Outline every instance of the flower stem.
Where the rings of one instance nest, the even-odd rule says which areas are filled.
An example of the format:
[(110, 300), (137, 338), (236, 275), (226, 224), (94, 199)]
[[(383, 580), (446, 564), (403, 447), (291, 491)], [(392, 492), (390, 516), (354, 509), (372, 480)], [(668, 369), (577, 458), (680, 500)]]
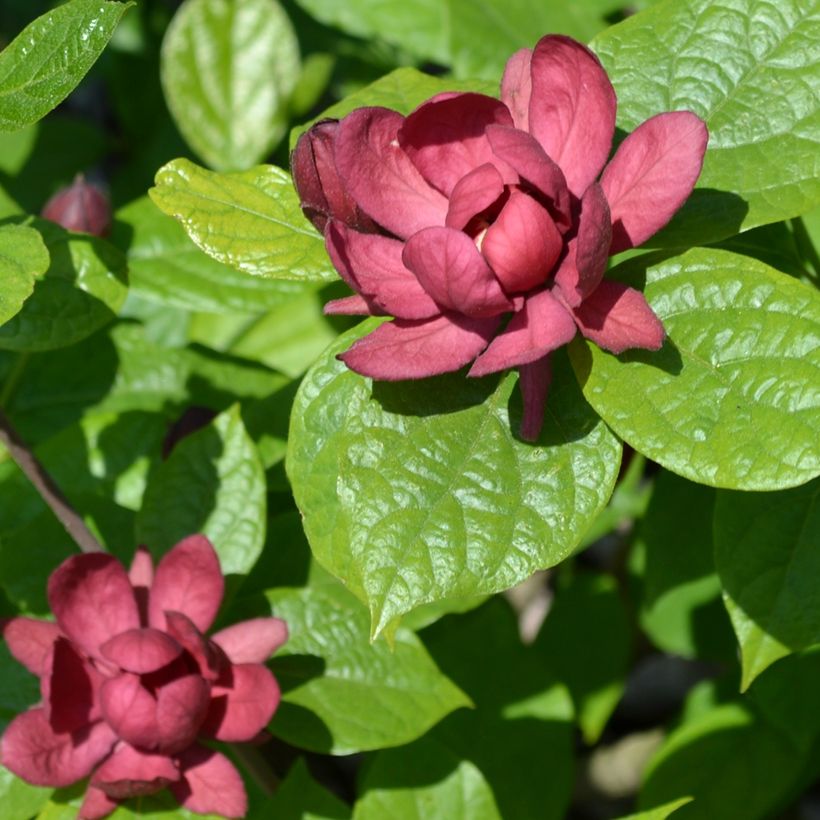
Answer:
[(20, 469), (26, 476), (78, 546), (84, 552), (104, 552), (104, 549), (79, 515), (72, 507), (59, 488), (32, 451), (28, 448), (4, 413), (0, 409), (0, 444), (4, 445)]

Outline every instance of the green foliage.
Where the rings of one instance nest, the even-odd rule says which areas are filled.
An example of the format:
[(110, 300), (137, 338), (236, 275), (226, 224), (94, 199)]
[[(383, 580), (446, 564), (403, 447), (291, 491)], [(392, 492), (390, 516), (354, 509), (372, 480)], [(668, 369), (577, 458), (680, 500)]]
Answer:
[(10, 131), (22, 128), (39, 120), (63, 100), (80, 82), (104, 49), (122, 16), (131, 4), (101, 0), (72, 0), (31, 22), (0, 55), (0, 131)]
[(225, 171), (247, 169), (262, 160), (286, 132), (288, 102), (299, 75), (299, 52), (297, 39), (287, 15), (275, 0), (187, 0), (178, 11), (167, 31), (162, 50), (161, 77), (166, 100), (180, 130), (189, 144), (210, 167)]
[[(302, 757), (292, 767), (262, 812), (258, 813), (260, 819), (272, 815), (279, 820), (349, 820), (351, 813), (349, 807), (317, 783), (310, 775)], [(256, 815), (251, 814), (251, 820), (255, 820)]]
[(32, 293), (37, 277), (45, 272), (49, 265), (49, 253), (39, 233), (32, 228), (14, 225), (0, 226), (0, 326), (20, 311), (25, 301)]

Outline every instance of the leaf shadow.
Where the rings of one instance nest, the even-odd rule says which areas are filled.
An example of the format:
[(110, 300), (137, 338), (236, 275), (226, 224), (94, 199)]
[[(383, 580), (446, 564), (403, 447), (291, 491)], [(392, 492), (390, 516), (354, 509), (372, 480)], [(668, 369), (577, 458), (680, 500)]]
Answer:
[(399, 415), (425, 417), (455, 413), (480, 405), (487, 400), (497, 387), (499, 380), (498, 376), (478, 379), (466, 378), (466, 371), (461, 371), (423, 379), (391, 382), (374, 380), (371, 395), (379, 403), (385, 411)]

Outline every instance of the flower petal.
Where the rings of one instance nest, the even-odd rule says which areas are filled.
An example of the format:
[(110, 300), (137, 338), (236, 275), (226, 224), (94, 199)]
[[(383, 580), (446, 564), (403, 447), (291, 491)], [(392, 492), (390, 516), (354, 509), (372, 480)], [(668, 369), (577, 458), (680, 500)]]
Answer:
[(277, 649), (287, 641), (288, 631), (286, 622), (278, 618), (270, 617), (261, 617), (240, 622), (218, 632), (212, 636), (212, 640), (221, 647), (231, 662), (235, 664), (263, 663), (269, 659)]
[(387, 314), (407, 319), (424, 319), (440, 314), (440, 309), (402, 260), (403, 242), (379, 235), (359, 233), (336, 221), (332, 221), (327, 224), (325, 235), (326, 247), (335, 267), (346, 282), (366, 299)]
[(537, 140), (531, 135), (520, 130), (498, 126), (490, 126), (487, 130), (488, 138), (495, 154), (506, 161), (518, 173), (522, 180), (548, 199), (547, 207), (556, 222), (564, 231), (571, 226), (571, 210), (569, 189), (563, 171), (546, 153)]
[(383, 227), (403, 239), (425, 227), (444, 224), (448, 201), (426, 181), (403, 150), (398, 146), (397, 135), (405, 117), (387, 108), (358, 108), (341, 120), (335, 143), (335, 155), (336, 165), (346, 189), (364, 211)]
[(574, 312), (576, 322), (582, 334), (603, 348), (617, 354), (631, 348), (658, 350), (663, 344), (665, 332), (662, 324), (649, 306), (643, 294), (618, 282), (604, 280), (598, 287)]
[(523, 411), (520, 429), (520, 435), (522, 439), (532, 442), (537, 441), (542, 428), (547, 397), (552, 375), (550, 359), (549, 354), (528, 364), (519, 366), (519, 387), (521, 391), (523, 403)]
[(568, 305), (576, 307), (598, 286), (605, 272), (608, 258), (612, 232), (609, 208), (601, 187), (597, 182), (593, 182), (584, 194), (581, 201), (581, 210), (577, 234), (569, 243), (568, 252), (555, 275), (555, 282)]
[(148, 602), (149, 592), (153, 579), (154, 570), (152, 556), (145, 546), (141, 545), (136, 548), (128, 574), (131, 583), (134, 591), (134, 595), (137, 602), (141, 626), (147, 626), (148, 620)]
[(462, 177), (454, 187), (450, 196), (449, 207), (446, 219), (446, 227), (463, 230), (474, 217), (494, 204), (504, 192), (504, 181), (495, 166), (489, 163), (484, 163)]
[(525, 292), (544, 283), (563, 250), (563, 239), (554, 222), (546, 210), (530, 196), (513, 188), (507, 202), (495, 221), (487, 230), (481, 245), (481, 252), (508, 293)]
[(87, 789), (82, 803), (77, 816), (79, 820), (102, 820), (113, 812), (118, 806), (118, 802), (111, 799), (101, 790), (90, 785)]
[(106, 681), (100, 689), (100, 704), (105, 720), (120, 737), (131, 745), (146, 749), (156, 749), (158, 737), (157, 701), (143, 685), (139, 676), (132, 673), (123, 673)]
[(105, 722), (100, 721), (74, 733), (55, 733), (49, 724), (43, 709), (36, 708), (28, 711), (16, 717), (8, 726), (3, 736), (0, 751), (0, 763), (30, 784), (55, 787), (65, 787), (87, 776), (98, 762), (108, 754), (116, 740), (116, 736)]
[(667, 223), (690, 195), (700, 173), (708, 140), (708, 131), (702, 120), (688, 110), (657, 114), (638, 126), (623, 142), (605, 169), (601, 179), (601, 185), (609, 203), (613, 225), (612, 253), (639, 246)]
[(164, 754), (175, 754), (186, 748), (195, 740), (207, 712), (210, 695), (210, 686), (199, 674), (191, 674), (179, 677), (158, 688), (156, 693), (157, 699), (156, 719), (158, 728), (157, 749)]
[(182, 652), (182, 646), (166, 633), (152, 628), (131, 629), (114, 637), (101, 646), (101, 651), (105, 658), (124, 670), (139, 674), (152, 672), (172, 662)]
[(351, 348), (338, 356), (351, 369), (365, 376), (388, 381), (421, 378), (457, 370), (469, 362), (484, 349), (499, 323), (498, 318), (478, 319), (449, 315), (445, 315), (431, 320), (414, 322), (401, 320), (386, 323), (353, 344)]
[(507, 61), (501, 83), (501, 99), (511, 113), (515, 127), (524, 131), (528, 131), (529, 119), (529, 107), (532, 90), (531, 69), (532, 50), (525, 48), (514, 53)]
[(482, 164), (489, 163), (495, 164), (505, 182), (514, 183), (518, 181), (514, 172), (493, 153), (486, 136), (486, 127), (492, 124), (513, 126), (512, 117), (507, 107), (497, 99), (477, 93), (456, 93), (448, 92), (436, 96), (421, 105), (406, 118), (398, 133), (399, 144), (429, 183), (448, 196), (460, 179)]
[(203, 636), (190, 619), (182, 613), (167, 611), (166, 616), (168, 632), (194, 658), (198, 665), (200, 673), (206, 680), (215, 680), (219, 675), (221, 669), (228, 664), (227, 658), (222, 657), (220, 649), (213, 643)]
[(72, 732), (80, 729), (99, 719), (101, 715), (97, 701), (97, 693), (103, 682), (102, 675), (78, 653), (74, 646), (65, 637), (59, 637), (55, 643), (46, 672), (41, 681), (41, 690), (45, 712), (54, 731), (58, 733)]
[(368, 300), (357, 294), (333, 300), (325, 304), (322, 312), (326, 315), (385, 315), (383, 310), (372, 304), (372, 300)]
[(19, 616), (8, 619), (1, 624), (2, 635), (13, 657), (27, 669), (37, 676), (42, 676), (55, 641), (60, 635), (59, 627), (55, 623)]
[(61, 631), (89, 656), (100, 657), (99, 647), (114, 635), (139, 626), (138, 608), (128, 576), (123, 566), (112, 556), (99, 553), (90, 553), (68, 558), (50, 576), (48, 584), (48, 599)]
[(224, 580), (216, 553), (209, 540), (204, 535), (193, 535), (180, 541), (159, 562), (151, 589), (149, 603), (149, 622), (151, 626), (161, 630), (165, 628), (165, 610), (180, 611), (190, 618), (201, 632), (205, 632), (212, 624), (221, 603), (224, 587)]
[(479, 377), (511, 367), (527, 364), (537, 360), (553, 350), (569, 342), (575, 336), (576, 328), (572, 317), (549, 290), (543, 290), (528, 298), (522, 310), (514, 315), (504, 331), (495, 338), (484, 353), (478, 357), (468, 375), (474, 377)]
[(615, 126), (616, 96), (608, 77), (596, 56), (586, 47), (566, 36), (549, 35), (540, 40), (534, 50), (532, 60), (532, 93), (529, 112), (530, 131), (540, 143), (546, 152), (562, 169), (570, 189), (578, 198), (598, 175), (609, 154)]
[(178, 757), (182, 767), (183, 777), (181, 781), (170, 786), (172, 792), (181, 805), (194, 812), (205, 814), (217, 814), (227, 818), (241, 818), (247, 813), (247, 798), (241, 777), (229, 760), (221, 754), (199, 746), (193, 746)]
[(424, 289), (442, 308), (452, 310), (470, 317), (486, 317), (512, 310), (512, 304), (472, 239), (461, 231), (445, 227), (431, 227), (414, 234), (405, 244), (402, 256), (405, 265), (413, 272)]
[(172, 758), (162, 755), (141, 752), (124, 743), (119, 745), (94, 773), (90, 783), (114, 801), (154, 794), (182, 777)]
[(280, 701), (280, 690), (272, 672), (260, 663), (232, 665), (228, 679), (217, 681), (212, 688), (209, 709), (201, 730), (203, 735), (229, 742), (242, 742), (251, 740), (269, 723)]

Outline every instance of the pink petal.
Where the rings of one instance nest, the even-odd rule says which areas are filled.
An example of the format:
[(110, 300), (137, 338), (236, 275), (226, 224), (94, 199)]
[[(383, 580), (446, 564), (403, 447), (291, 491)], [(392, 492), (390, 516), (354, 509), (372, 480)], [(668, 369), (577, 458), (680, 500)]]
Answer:
[(523, 403), (523, 414), (519, 433), (523, 440), (533, 442), (537, 440), (542, 429), (548, 392), (551, 381), (551, 367), (549, 354), (541, 359), (519, 367), (519, 386), (521, 391)]
[(156, 715), (158, 730), (157, 749), (164, 754), (175, 754), (186, 748), (195, 740), (207, 712), (210, 695), (210, 686), (199, 674), (192, 674), (177, 678), (157, 689), (157, 706)]
[(511, 112), (515, 127), (524, 131), (528, 131), (529, 119), (529, 107), (532, 90), (531, 69), (532, 50), (524, 48), (514, 53), (507, 61), (501, 83), (501, 100)]
[(54, 623), (20, 616), (11, 618), (2, 624), (2, 635), (13, 657), (27, 669), (37, 676), (42, 676), (54, 642), (60, 635), (59, 627)]
[(172, 662), (182, 652), (182, 646), (166, 633), (150, 628), (127, 630), (106, 642), (100, 649), (104, 657), (122, 669), (131, 672), (140, 674), (154, 671)]
[(385, 315), (383, 311), (378, 308), (365, 298), (356, 294), (351, 296), (333, 300), (325, 304), (322, 312), (326, 315)]
[(544, 283), (563, 250), (563, 239), (554, 222), (545, 209), (531, 197), (517, 189), (513, 189), (507, 202), (494, 223), (488, 228), (481, 244), (481, 252), (507, 292), (525, 292)]
[(234, 665), (230, 668), (230, 681), (219, 681), (213, 686), (209, 710), (201, 730), (203, 735), (229, 742), (240, 742), (252, 740), (269, 723), (280, 701), (280, 691), (273, 674), (260, 663)]
[(220, 606), (224, 589), (224, 581), (216, 552), (208, 539), (202, 535), (193, 535), (179, 542), (162, 558), (156, 570), (149, 601), (149, 621), (151, 626), (160, 629), (165, 629), (165, 610), (180, 611), (190, 617), (200, 631), (205, 632), (211, 626)]
[(411, 271), (406, 268), (402, 260), (403, 243), (397, 240), (377, 235), (359, 233), (336, 221), (330, 221), (325, 232), (326, 247), (334, 266), (349, 285), (360, 293), (368, 302), (387, 314), (407, 319), (423, 319), (438, 315), (440, 310), (431, 297), (427, 294)]
[(91, 780), (91, 784), (113, 800), (123, 800), (129, 798), (154, 794), (174, 782), (180, 780), (181, 775), (174, 761), (167, 756), (141, 752), (126, 744), (120, 744), (95, 772)]
[(14, 718), (3, 735), (0, 761), (4, 766), (30, 784), (55, 787), (65, 787), (87, 776), (98, 762), (107, 755), (116, 741), (116, 736), (102, 720), (74, 733), (55, 733), (49, 724), (43, 709), (32, 709)]
[(509, 111), (503, 103), (491, 97), (474, 93), (443, 93), (425, 102), (407, 117), (398, 133), (399, 144), (429, 183), (448, 196), (460, 179), (482, 164), (491, 163), (496, 165), (505, 182), (516, 183), (518, 178), (511, 169), (493, 153), (486, 136), (486, 127), (493, 124), (513, 126), (513, 121)]
[(157, 701), (143, 685), (139, 676), (131, 673), (124, 673), (105, 682), (100, 689), (100, 704), (105, 720), (120, 737), (131, 745), (147, 749), (156, 749), (158, 737), (157, 710)]
[(153, 561), (150, 553), (145, 546), (140, 545), (135, 552), (128, 575), (134, 591), (135, 598), (137, 602), (141, 626), (146, 626), (148, 622), (148, 602), (149, 592), (153, 579)]
[(445, 315), (435, 319), (417, 322), (398, 320), (384, 324), (357, 342), (339, 357), (350, 368), (356, 372), (376, 379), (392, 381), (421, 378), (457, 370), (469, 362), (482, 351), (498, 326), (499, 319), (471, 319), (467, 317)]
[(571, 191), (579, 197), (597, 176), (609, 155), (615, 125), (616, 99), (611, 83), (598, 59), (589, 49), (568, 37), (557, 35), (550, 35), (541, 39), (534, 49), (532, 60), (532, 93), (529, 112), (530, 131), (542, 145), (548, 155), (561, 167)]
[(657, 350), (662, 346), (665, 336), (663, 325), (649, 306), (643, 294), (618, 282), (604, 280), (592, 294), (574, 312), (576, 322), (583, 335), (593, 341), (599, 346), (616, 354), (630, 348)]
[(533, 136), (521, 130), (491, 125), (487, 130), (487, 135), (494, 153), (509, 164), (525, 182), (542, 194), (548, 199), (548, 209), (556, 222), (564, 231), (571, 226), (570, 194), (564, 174), (560, 167), (551, 159)]
[(110, 799), (104, 792), (90, 785), (86, 791), (81, 807), (77, 816), (79, 820), (101, 820), (109, 815), (118, 807), (118, 802)]
[(220, 670), (228, 664), (227, 658), (223, 658), (219, 649), (215, 644), (205, 638), (189, 618), (181, 613), (169, 611), (166, 614), (168, 632), (196, 661), (201, 675), (207, 680), (215, 680), (219, 675)]
[(406, 238), (424, 227), (444, 224), (448, 201), (424, 179), (405, 152), (398, 145), (397, 134), (405, 119), (399, 113), (383, 108), (360, 108), (347, 115), (340, 123), (335, 145), (336, 165), (345, 186), (361, 208), (382, 226), (401, 238)]
[(475, 362), (468, 375), (474, 377), (479, 377), (511, 367), (527, 364), (542, 358), (548, 353), (571, 340), (577, 330), (571, 316), (549, 290), (543, 290), (528, 298), (522, 311), (514, 315), (504, 331), (493, 340), (487, 349)]
[(613, 226), (612, 253), (639, 246), (667, 223), (690, 195), (701, 170), (708, 137), (707, 125), (688, 110), (658, 114), (640, 125), (624, 140), (602, 175), (601, 184), (609, 204)]
[(288, 629), (285, 621), (272, 617), (261, 617), (240, 622), (218, 632), (212, 636), (212, 640), (222, 648), (233, 664), (262, 663), (269, 659), (277, 649), (287, 641)]
[(504, 182), (497, 169), (491, 163), (485, 163), (462, 177), (454, 187), (450, 197), (449, 208), (446, 219), (446, 227), (463, 230), (473, 218), (494, 204), (504, 192)]
[(594, 181), (586, 191), (581, 201), (581, 211), (577, 235), (570, 242), (568, 252), (555, 275), (555, 281), (568, 305), (576, 307), (598, 286), (605, 272), (611, 239), (611, 220), (607, 202), (600, 185)]
[(493, 316), (512, 309), (512, 305), (487, 263), (470, 237), (460, 231), (445, 227), (435, 227), (425, 229), (413, 235), (404, 245), (403, 262), (416, 276), (424, 289), (442, 308), (452, 310), (470, 317), (484, 317)]
[(101, 715), (97, 702), (97, 693), (103, 682), (101, 674), (77, 652), (75, 648), (67, 639), (61, 637), (55, 642), (46, 673), (41, 680), (41, 687), (45, 712), (54, 731), (58, 733), (74, 732), (99, 719)]
[(97, 553), (71, 557), (62, 563), (51, 575), (48, 584), (48, 599), (61, 631), (84, 652), (93, 657), (100, 657), (99, 647), (109, 639), (123, 631), (140, 626), (136, 601), (125, 569), (113, 556)]
[(247, 813), (247, 798), (241, 777), (229, 760), (222, 755), (200, 746), (194, 746), (185, 751), (179, 758), (183, 771), (183, 780), (170, 786), (172, 793), (183, 806), (191, 811), (206, 814), (218, 814), (228, 818), (241, 818)]

